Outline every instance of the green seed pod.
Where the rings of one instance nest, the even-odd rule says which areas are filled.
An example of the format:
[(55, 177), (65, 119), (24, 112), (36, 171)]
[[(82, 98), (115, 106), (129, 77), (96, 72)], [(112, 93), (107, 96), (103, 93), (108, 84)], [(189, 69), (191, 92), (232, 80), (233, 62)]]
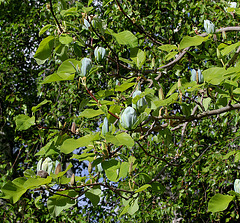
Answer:
[(91, 69), (92, 67), (92, 63), (91, 59), (87, 58), (83, 58), (81, 61), (82, 63), (81, 68), (81, 72), (80, 76), (82, 77), (86, 76)]
[[(138, 103), (132, 103), (132, 107), (137, 110), (138, 110), (144, 106), (147, 105), (147, 101), (146, 101), (145, 97), (141, 98), (136, 102)], [(136, 90), (133, 94), (133, 99), (137, 96), (141, 94), (142, 92), (138, 90)]]
[(239, 179), (235, 179), (234, 186), (234, 191), (238, 193), (240, 193), (240, 180)]
[(207, 34), (214, 33), (215, 31), (215, 25), (209, 20), (204, 20), (204, 27), (206, 31)]
[(135, 109), (131, 107), (127, 107), (121, 115), (120, 119), (120, 123), (122, 126), (124, 128), (128, 130), (132, 129), (133, 126), (137, 119), (137, 115)]
[(98, 61), (99, 61), (103, 60), (106, 52), (105, 48), (101, 47), (99, 47), (97, 46), (94, 51), (95, 60)]
[(102, 129), (102, 135), (104, 135), (105, 136), (108, 131), (109, 133), (109, 128), (108, 121), (107, 117), (105, 117), (103, 122)]

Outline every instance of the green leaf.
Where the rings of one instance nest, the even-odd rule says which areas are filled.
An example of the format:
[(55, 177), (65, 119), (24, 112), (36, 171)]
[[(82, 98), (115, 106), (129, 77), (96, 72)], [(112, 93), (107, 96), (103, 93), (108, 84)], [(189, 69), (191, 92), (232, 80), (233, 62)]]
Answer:
[(70, 36), (66, 34), (62, 34), (59, 38), (59, 40), (62, 44), (67, 45), (69, 45), (73, 40), (74, 39)]
[(78, 61), (74, 59), (67, 59), (69, 60), (65, 60), (59, 67), (57, 73), (63, 80), (73, 80), (74, 78), (74, 76), (78, 67), (79, 69), (81, 66), (81, 61)]
[(16, 203), (20, 198), (27, 190), (27, 188), (23, 187), (24, 182), (27, 180), (26, 178), (22, 177), (21, 178), (17, 178), (13, 181), (12, 182), (10, 181), (5, 184), (1, 189), (5, 196), (1, 197), (5, 199), (10, 199), (11, 202)]
[(222, 51), (221, 49), (221, 54), (224, 56), (228, 54), (232, 51), (237, 47), (240, 45), (240, 41), (234, 44), (230, 44), (232, 45), (226, 46)]
[(40, 107), (45, 104), (49, 102), (51, 103), (53, 101), (49, 100), (46, 100), (46, 99), (40, 103), (36, 106), (32, 107), (32, 112), (34, 113), (39, 110)]
[(222, 211), (226, 209), (231, 201), (233, 200), (234, 196), (225, 195), (219, 194), (217, 194), (213, 196), (210, 200), (208, 204), (208, 212), (214, 212), (212, 213)]
[(126, 177), (128, 173), (130, 164), (127, 162), (122, 162), (120, 166), (119, 178), (123, 178), (122, 179), (126, 178)]
[(38, 65), (40, 65), (44, 63), (51, 55), (54, 43), (54, 41), (55, 37), (53, 36), (49, 36), (47, 37), (41, 41), (41, 42), (34, 56), (35, 59)]
[(34, 115), (33, 117), (26, 116), (28, 115), (21, 114), (15, 117), (16, 129), (16, 130), (23, 131), (21, 130), (26, 130), (31, 127), (31, 126), (35, 124), (35, 119)]
[(90, 118), (91, 118), (104, 114), (104, 112), (100, 109), (96, 110), (92, 109), (86, 109), (82, 112), (81, 112), (79, 116), (81, 117)]
[(39, 36), (40, 36), (50, 28), (55, 26), (52, 25), (50, 24), (47, 25), (41, 28), (41, 30), (39, 32)]
[(161, 106), (165, 106), (173, 103), (176, 102), (177, 98), (178, 100), (178, 93), (175, 93), (171, 95), (171, 96), (164, 100), (160, 100), (154, 101), (154, 103), (157, 107)]
[(68, 198), (70, 197), (75, 198), (78, 193), (72, 190), (67, 190), (69, 191), (61, 191), (57, 193), (60, 194), (70, 196), (68, 197), (57, 195), (53, 195), (52, 197), (48, 198), (47, 205), (48, 209), (50, 213), (53, 217), (57, 217), (60, 213), (61, 211), (69, 208), (75, 205), (76, 201), (75, 199)]
[(135, 85), (135, 83), (125, 83), (119, 86), (116, 86), (115, 90), (118, 91), (122, 92)]
[(174, 51), (169, 53), (168, 53), (165, 58), (166, 61), (168, 61), (174, 58), (176, 57), (174, 56), (176, 56), (178, 52)]
[(73, 154), (74, 155), (70, 158), (73, 159), (78, 159), (78, 161), (82, 161), (87, 160), (90, 162), (91, 162), (95, 159), (93, 158), (97, 155), (94, 153), (82, 153), (81, 155)]
[(218, 67), (213, 67), (203, 71), (202, 73), (204, 77), (204, 79), (205, 81), (214, 85), (219, 85), (226, 77), (224, 76), (231, 73), (234, 71), (228, 70), (224, 69), (226, 68)]
[(174, 45), (167, 44), (163, 45), (159, 47), (158, 48), (163, 51), (169, 52), (176, 49), (177, 51), (177, 46), (175, 45)]
[(102, 162), (102, 167), (105, 171), (106, 176), (107, 176), (110, 181), (117, 182), (119, 179), (119, 172), (120, 162), (119, 162), (116, 160), (112, 159), (107, 161)]
[(138, 193), (142, 191), (147, 189), (148, 188), (152, 186), (148, 184), (146, 184), (142, 186), (135, 191), (135, 193)]
[(85, 196), (92, 202), (93, 206), (95, 206), (99, 203), (101, 194), (101, 190), (98, 188), (95, 189), (93, 188), (89, 190), (85, 193)]
[(193, 46), (197, 46), (201, 44), (202, 44), (203, 41), (205, 41), (205, 38), (200, 36), (196, 36), (192, 37), (188, 36), (185, 36), (181, 41), (179, 46), (179, 50), (181, 50), (185, 48)]
[(90, 145), (88, 144), (92, 144), (92, 140), (94, 140), (96, 136), (97, 135), (91, 134), (84, 136), (77, 139), (73, 139), (73, 138), (65, 140), (60, 148), (60, 151), (66, 154), (68, 154), (75, 150), (76, 149), (80, 147), (84, 147)]
[(137, 47), (138, 43), (138, 39), (137, 38), (132, 32), (128, 31), (124, 31), (116, 34), (115, 32), (113, 35), (116, 39), (119, 44), (124, 45), (128, 45), (132, 48)]
[(107, 133), (105, 137), (107, 142), (107, 143), (111, 143), (117, 146), (124, 145), (130, 148), (132, 148), (134, 145), (134, 141), (131, 137), (131, 136), (124, 132), (122, 133), (121, 133), (115, 136), (109, 133)]

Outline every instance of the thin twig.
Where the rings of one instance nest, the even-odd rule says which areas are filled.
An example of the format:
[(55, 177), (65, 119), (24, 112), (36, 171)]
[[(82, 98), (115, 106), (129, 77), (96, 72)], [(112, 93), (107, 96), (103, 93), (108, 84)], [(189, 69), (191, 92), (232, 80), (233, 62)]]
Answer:
[(54, 19), (56, 22), (61, 33), (63, 32), (63, 31), (60, 24), (57, 19), (54, 13), (52, 4), (52, 0), (50, 0), (50, 10), (54, 18)]

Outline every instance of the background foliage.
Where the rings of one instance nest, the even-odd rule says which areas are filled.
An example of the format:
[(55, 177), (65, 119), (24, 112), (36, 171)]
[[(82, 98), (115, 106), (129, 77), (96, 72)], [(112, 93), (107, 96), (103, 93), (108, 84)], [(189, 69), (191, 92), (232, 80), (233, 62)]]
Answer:
[[(84, 222), (124, 222), (128, 221), (141, 222), (236, 222), (239, 218), (239, 194), (232, 191), (234, 180), (239, 177), (239, 98), (240, 90), (239, 83), (240, 69), (239, 56), (239, 8), (230, 8), (226, 1), (130, 1), (125, 0), (95, 1), (1, 1), (1, 62), (0, 66), (1, 138), (0, 145), (1, 157), (1, 215), (5, 221)], [(37, 176), (37, 166), (44, 170), (39, 159), (48, 157), (53, 160), (53, 170), (46, 179)], [(137, 119), (127, 128), (123, 123), (130, 115), (122, 115), (126, 107), (135, 107)], [(204, 27), (204, 20), (211, 20), (215, 26), (215, 32), (209, 35)], [(205, 82), (192, 81), (192, 69), (200, 70)], [(95, 55), (97, 47), (102, 47), (107, 51), (102, 54)], [(55, 160), (61, 163), (61, 170), (55, 170)], [(133, 97), (135, 90), (142, 91), (140, 95)], [(108, 124), (102, 122), (107, 117)]]

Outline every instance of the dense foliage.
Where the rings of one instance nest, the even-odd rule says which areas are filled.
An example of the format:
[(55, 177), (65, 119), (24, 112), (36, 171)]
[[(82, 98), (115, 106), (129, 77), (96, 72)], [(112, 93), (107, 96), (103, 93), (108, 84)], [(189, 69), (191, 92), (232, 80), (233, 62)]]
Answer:
[[(239, 126), (240, 92), (239, 27), (240, 10), (239, 5), (225, 1), (131, 1), (124, 0), (68, 2), (63, 0), (54, 2), (50, 1), (44, 4), (38, 2), (15, 4), (26, 8), (18, 15), (27, 18), (25, 23), (17, 23), (14, 16), (11, 21), (1, 23), (1, 30), (5, 30), (0, 36), (6, 40), (2, 46), (1, 81), (1, 116), (1, 134), (5, 136), (1, 142), (1, 172), (6, 176), (1, 179), (2, 204), (6, 208), (1, 212), (5, 220), (28, 220), (51, 221), (124, 222), (128, 221), (141, 222), (226, 222), (239, 220), (239, 196), (238, 175), (240, 157), (239, 146), (240, 141)], [(2, 15), (15, 8), (6, 0)], [(20, 211), (16, 211), (19, 206), (23, 207)], [(39, 44), (39, 36), (43, 38)]]

